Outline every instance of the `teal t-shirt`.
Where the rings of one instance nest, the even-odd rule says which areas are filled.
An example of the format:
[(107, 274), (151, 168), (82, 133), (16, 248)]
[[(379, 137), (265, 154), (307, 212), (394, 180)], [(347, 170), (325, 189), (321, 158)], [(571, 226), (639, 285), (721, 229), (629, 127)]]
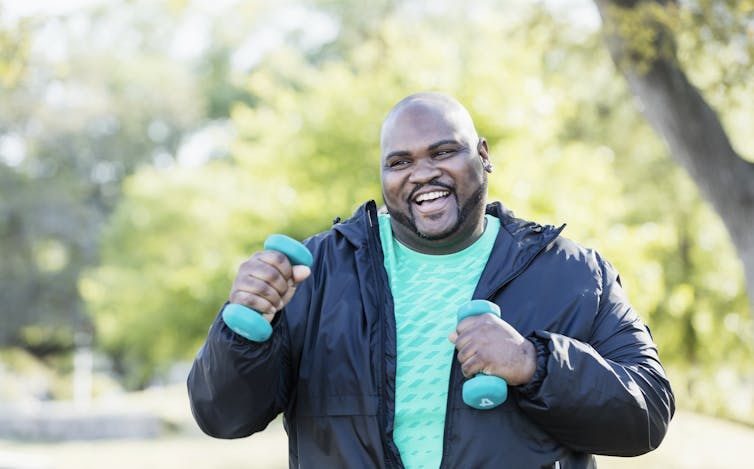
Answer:
[(485, 266), (500, 227), (499, 219), (487, 214), (485, 232), (474, 244), (459, 252), (446, 255), (428, 255), (411, 250), (393, 238), (389, 215), (379, 215), (379, 226), (385, 265), (394, 302), (397, 337), (396, 401), (395, 406), (394, 439), (406, 468), (438, 468), (441, 461), (449, 379), (454, 347), (446, 336), (455, 329), (457, 309), (470, 300)]

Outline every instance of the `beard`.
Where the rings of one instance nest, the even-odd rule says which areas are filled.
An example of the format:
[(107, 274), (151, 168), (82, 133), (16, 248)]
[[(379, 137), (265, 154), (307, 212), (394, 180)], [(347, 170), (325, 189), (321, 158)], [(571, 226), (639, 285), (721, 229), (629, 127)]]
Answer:
[[(484, 202), (485, 195), (487, 191), (487, 178), (485, 177), (482, 184), (479, 187), (462, 205), (458, 203), (458, 198), (454, 187), (438, 182), (431, 182), (417, 187), (412, 191), (408, 201), (408, 212), (398, 210), (384, 202), (392, 219), (411, 230), (417, 237), (431, 241), (437, 241), (442, 240), (456, 233), (470, 216), (476, 216)], [(442, 232), (430, 235), (421, 231), (416, 224), (411, 201), (415, 193), (424, 186), (434, 186), (446, 188), (450, 193), (449, 197), (456, 197), (457, 216), (455, 223)]]

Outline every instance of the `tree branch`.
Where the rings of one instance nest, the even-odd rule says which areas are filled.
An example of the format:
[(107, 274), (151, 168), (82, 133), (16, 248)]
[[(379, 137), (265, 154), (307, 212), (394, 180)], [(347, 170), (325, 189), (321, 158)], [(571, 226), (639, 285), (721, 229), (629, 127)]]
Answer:
[(754, 189), (754, 163), (745, 160), (734, 150), (717, 114), (689, 80), (677, 60), (675, 42), (669, 22), (676, 4), (671, 0), (595, 0), (606, 32), (606, 42), (612, 58), (627, 80), (632, 92), (639, 101), (644, 115), (655, 130), (665, 141), (673, 158), (686, 169), (704, 197), (710, 202), (722, 219), (744, 264), (750, 298), (754, 307)]

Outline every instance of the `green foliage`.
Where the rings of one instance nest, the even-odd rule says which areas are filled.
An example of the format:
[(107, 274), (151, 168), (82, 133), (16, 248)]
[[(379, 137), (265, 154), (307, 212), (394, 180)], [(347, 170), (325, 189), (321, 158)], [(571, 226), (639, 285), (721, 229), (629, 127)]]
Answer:
[(660, 59), (664, 60), (675, 61), (676, 51), (672, 36), (665, 33), (669, 30), (677, 30), (679, 22), (678, 6), (674, 3), (638, 2), (636, 6), (626, 7), (611, 5), (607, 9), (604, 32), (609, 35), (617, 35), (626, 39), (626, 49), (623, 53), (623, 61), (629, 61), (621, 66), (637, 69), (640, 73), (646, 73), (654, 62)]
[[(87, 55), (59, 68), (68, 72), (49, 80), (79, 83), (102, 100), (86, 108), (68, 107), (69, 120), (49, 111), (21, 113), (32, 101), (29, 90), (17, 95), (0, 115), (4, 121), (42, 119), (50, 135), (34, 136), (14, 128), (26, 140), (27, 156), (19, 166), (0, 165), (0, 229), (3, 253), (3, 302), (32, 313), (27, 321), (3, 314), (25, 343), (44, 343), (74, 333), (63, 328), (83, 297), (98, 347), (109, 354), (130, 387), (141, 387), (176, 360), (191, 359), (227, 295), (238, 264), (260, 247), (268, 233), (283, 232), (300, 239), (328, 228), (335, 216), (346, 217), (366, 199), (379, 199), (379, 125), (390, 107), (407, 93), (435, 89), (458, 96), (474, 116), (479, 132), (489, 140), (495, 170), (490, 179), (491, 198), (501, 200), (522, 217), (553, 224), (568, 223), (565, 235), (599, 251), (617, 267), (634, 306), (649, 324), (678, 391), (687, 405), (713, 412), (732, 412), (724, 397), (731, 383), (743, 383), (744, 369), (754, 364), (752, 328), (740, 265), (720, 222), (638, 113), (624, 82), (616, 75), (598, 33), (562, 20), (557, 14), (512, 3), (480, 2), (471, 7), (439, 1), (429, 10), (416, 3), (374, 2), (365, 16), (360, 2), (337, 2), (289, 2), (277, 7), (254, 2), (236, 14), (216, 12), (211, 30), (212, 44), (190, 68), (175, 64), (160, 47), (151, 47), (127, 61)], [(733, 139), (745, 143), (754, 116), (742, 97), (751, 96), (751, 80), (730, 82), (725, 95), (714, 92), (728, 56), (707, 57), (716, 40), (702, 46), (691, 39), (704, 30), (686, 2), (668, 27), (698, 26), (679, 35), (678, 59), (704, 80), (714, 102), (721, 104)], [(285, 17), (286, 7), (330, 17), (340, 34), (319, 48), (302, 41), (302, 30), (294, 27), (245, 74), (232, 66), (233, 45), (266, 28), (261, 18)], [(214, 152), (201, 164), (177, 157), (185, 136), (209, 118), (221, 120), (228, 116), (235, 136), (227, 152)], [(193, 8), (174, 1), (165, 12), (158, 6), (144, 26), (183, 17)], [(725, 2), (739, 25), (743, 6)], [(96, 174), (116, 174), (115, 178), (97, 182)], [(751, 407), (739, 406), (736, 413), (750, 416)], [(640, 49), (651, 47), (654, 38), (643, 38)], [(104, 131), (106, 122), (117, 122), (116, 131)]]
[(268, 207), (260, 204), (256, 189), (241, 172), (224, 163), (215, 163), (201, 169), (158, 170), (146, 168), (128, 180), (124, 188), (124, 200), (113, 215), (107, 228), (101, 266), (88, 272), (80, 281), (80, 288), (94, 317), (98, 344), (115, 359), (117, 368), (126, 374), (127, 386), (138, 387), (147, 383), (155, 371), (164, 368), (177, 358), (188, 359), (201, 342), (214, 311), (225, 301), (234, 269), (243, 260), (238, 254), (238, 243), (250, 243), (257, 249), (264, 235), (261, 231), (272, 214)]
[[(694, 82), (700, 85), (707, 93), (707, 97), (717, 100), (716, 95), (722, 95), (731, 98), (729, 92), (751, 83), (753, 74), (752, 65), (754, 58), (754, 3), (750, 0), (696, 0), (692, 2), (682, 2), (680, 13), (681, 23), (675, 32), (678, 37), (682, 60), (690, 72), (694, 74)], [(731, 99), (730, 104), (735, 104)]]
[(603, 30), (608, 38), (612, 35), (619, 35), (625, 39), (622, 66), (632, 67), (641, 73), (647, 71), (654, 60), (661, 59), (679, 63), (694, 84), (702, 90), (706, 100), (719, 114), (738, 153), (749, 160), (754, 159), (754, 149), (747, 135), (753, 124), (749, 104), (754, 89), (754, 2), (733, 0), (696, 0), (684, 2), (639, 1), (632, 7), (623, 8), (614, 5), (606, 8), (607, 16)]
[[(92, 44), (91, 37), (101, 36), (104, 29), (115, 27), (120, 21), (116, 10), (107, 14), (73, 15), (68, 18), (28, 18), (0, 33), (0, 68), (5, 67), (3, 97), (0, 113), (0, 249), (0, 300), (4, 325), (0, 330), (0, 345), (16, 344), (43, 354), (71, 350), (75, 331), (91, 329), (77, 286), (81, 271), (97, 262), (100, 228), (119, 198), (121, 181), (143, 162), (151, 162), (155, 156), (174, 153), (183, 133), (197, 125), (200, 105), (193, 80), (185, 68), (149, 52), (135, 54), (126, 47), (111, 47), (107, 44)], [(52, 33), (59, 41), (53, 46), (39, 43)], [(161, 83), (170, 83), (170, 94), (163, 91)], [(22, 77), (12, 76), (8, 70), (23, 71)]]
[[(26, 20), (18, 23), (12, 27), (0, 28), (0, 92), (5, 92), (14, 89), (19, 83), (24, 76), (27, 70), (29, 53), (29, 37), (33, 29), (30, 21)], [(0, 20), (3, 20), (2, 9), (0, 4)]]

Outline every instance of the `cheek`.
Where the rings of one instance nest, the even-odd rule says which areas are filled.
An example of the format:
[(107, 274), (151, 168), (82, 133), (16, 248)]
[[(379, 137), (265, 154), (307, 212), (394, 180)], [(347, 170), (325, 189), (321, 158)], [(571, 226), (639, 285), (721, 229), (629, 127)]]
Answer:
[(400, 182), (399, 178), (392, 176), (382, 176), (382, 186), (383, 198), (387, 201), (393, 201), (401, 199), (401, 191), (402, 185)]
[(464, 171), (456, 172), (456, 181), (463, 181), (463, 187), (470, 188), (468, 192), (473, 192), (484, 182), (486, 173), (475, 166), (471, 167), (466, 167)]

